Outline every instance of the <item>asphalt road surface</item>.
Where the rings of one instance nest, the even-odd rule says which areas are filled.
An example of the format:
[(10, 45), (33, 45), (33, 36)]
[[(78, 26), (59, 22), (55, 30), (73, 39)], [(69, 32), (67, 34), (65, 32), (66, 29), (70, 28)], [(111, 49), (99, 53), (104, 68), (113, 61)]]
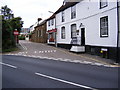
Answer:
[(67, 62), (60, 61), (47, 59), (33, 58), (21, 56), (7, 55), (3, 55), (2, 63), (1, 61), (0, 64), (2, 64), (2, 82), (3, 88), (78, 88), (91, 89), (110, 88), (118, 88), (118, 83), (119, 85), (118, 78), (118, 73), (119, 67), (111, 67), (97, 66), (93, 66), (93, 65), (77, 63)]

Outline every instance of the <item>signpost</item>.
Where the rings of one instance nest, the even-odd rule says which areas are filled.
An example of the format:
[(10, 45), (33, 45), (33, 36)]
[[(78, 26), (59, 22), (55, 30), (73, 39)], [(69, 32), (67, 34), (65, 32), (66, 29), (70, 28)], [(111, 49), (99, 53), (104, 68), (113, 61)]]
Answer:
[(18, 43), (18, 37), (19, 33), (16, 28), (14, 32), (16, 43), (17, 45)]
[(18, 31), (14, 31), (14, 35), (19, 35), (19, 32)]

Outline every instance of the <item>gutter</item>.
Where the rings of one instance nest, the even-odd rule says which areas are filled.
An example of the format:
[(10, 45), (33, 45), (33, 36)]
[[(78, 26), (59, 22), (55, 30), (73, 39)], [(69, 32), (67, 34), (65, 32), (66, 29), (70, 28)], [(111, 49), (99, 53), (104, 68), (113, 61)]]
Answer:
[(119, 53), (120, 53), (119, 48), (119, 44), (120, 40), (119, 42), (120, 38), (119, 40), (120, 36), (119, 32), (120, 30), (119, 31), (120, 28), (120, 24), (119, 26), (120, 22), (119, 20), (120, 20), (119, 14), (120, 16), (119, 11), (120, 10), (119, 6), (120, 8), (119, 3), (120, 3), (119, 0), (117, 0), (117, 24), (118, 28), (117, 35), (117, 48), (116, 53), (117, 51), (116, 59), (116, 63), (119, 63), (120, 61), (119, 62), (120, 58)]

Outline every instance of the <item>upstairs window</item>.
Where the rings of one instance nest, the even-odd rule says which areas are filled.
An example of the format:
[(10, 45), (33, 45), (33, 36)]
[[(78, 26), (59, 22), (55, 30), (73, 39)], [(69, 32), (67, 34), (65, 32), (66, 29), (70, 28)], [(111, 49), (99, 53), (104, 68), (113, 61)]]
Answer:
[(65, 39), (65, 27), (62, 27), (61, 30), (61, 38), (64, 39)]
[(40, 30), (40, 35), (42, 38), (43, 34), (43, 30)]
[(72, 6), (74, 7), (71, 7), (71, 19), (77, 18), (76, 17), (76, 6)]
[(50, 26), (50, 19), (48, 22), (48, 26)]
[(63, 10), (62, 12), (62, 22), (66, 21), (65, 20), (65, 14)]
[(100, 9), (108, 6), (108, 4), (107, 0), (100, 0)]
[(108, 37), (108, 16), (100, 18), (100, 37)]
[(51, 25), (54, 25), (54, 19), (51, 20)]

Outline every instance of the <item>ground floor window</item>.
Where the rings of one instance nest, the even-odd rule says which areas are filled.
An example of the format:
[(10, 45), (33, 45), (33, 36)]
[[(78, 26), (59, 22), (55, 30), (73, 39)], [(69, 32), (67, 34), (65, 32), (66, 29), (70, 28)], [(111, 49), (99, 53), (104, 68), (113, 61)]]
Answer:
[(62, 27), (61, 30), (61, 38), (64, 39), (65, 39), (65, 27)]
[(76, 24), (72, 24), (71, 27), (71, 38), (73, 38), (77, 36), (77, 31), (76, 33), (77, 28), (76, 30)]
[(108, 37), (108, 16), (100, 18), (100, 37)]
[(55, 33), (53, 31), (52, 33), (49, 33), (48, 38), (49, 36), (48, 40), (49, 38), (49, 42), (55, 42)]

